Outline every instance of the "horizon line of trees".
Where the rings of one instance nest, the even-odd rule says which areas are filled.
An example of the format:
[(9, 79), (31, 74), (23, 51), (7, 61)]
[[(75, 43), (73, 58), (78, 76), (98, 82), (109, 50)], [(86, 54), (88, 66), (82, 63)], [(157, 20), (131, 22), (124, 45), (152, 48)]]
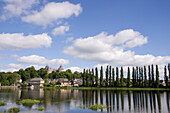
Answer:
[[(157, 88), (160, 87), (159, 70), (158, 65), (156, 65), (156, 70), (153, 69), (155, 69), (153, 63), (152, 65), (148, 65), (148, 73), (147, 70), (146, 72), (147, 68), (146, 66), (142, 67), (138, 67), (138, 66), (132, 68), (132, 74), (131, 72), (129, 67), (128, 66), (127, 73), (127, 78), (124, 77), (124, 73), (123, 68), (121, 65), (120, 69), (117, 67), (107, 66), (105, 72), (105, 80), (104, 77), (103, 67), (102, 65), (99, 72), (97, 66), (94, 70), (93, 67), (90, 71), (90, 69), (84, 69), (83, 72), (82, 76), (83, 80), (83, 86), (86, 87), (153, 87)], [(169, 81), (170, 79), (170, 64), (168, 64), (168, 70), (169, 75), (167, 75), (167, 67), (165, 64), (164, 71), (164, 80), (165, 82), (163, 86), (170, 87)], [(98, 72), (100, 73), (100, 77), (98, 76)]]
[[(148, 65), (148, 67), (144, 66), (145, 67), (139, 67), (137, 66), (132, 68), (132, 71), (128, 66), (127, 73), (127, 78), (125, 78), (124, 74), (123, 67), (118, 68), (118, 67), (107, 66), (105, 72), (102, 65), (100, 69), (98, 72), (98, 68), (86, 69), (83, 70), (83, 72), (79, 72), (75, 71), (73, 74), (70, 69), (66, 70), (67, 71), (57, 72), (53, 71), (53, 72), (48, 74), (48, 71), (44, 68), (38, 69), (40, 70), (35, 70), (34, 66), (26, 68), (25, 70), (23, 69), (19, 69), (21, 70), (12, 73), (10, 72), (4, 73), (6, 72), (0, 72), (0, 81), (1, 85), (5, 86), (14, 84), (17, 80), (21, 78), (23, 82), (30, 78), (35, 78), (40, 77), (43, 79), (51, 79), (51, 80), (59, 78), (66, 78), (70, 81), (76, 78), (82, 79), (83, 85), (81, 86), (88, 87), (160, 87), (159, 72), (158, 65), (156, 65), (156, 70), (154, 70), (154, 65), (152, 64), (153, 65)], [(165, 64), (164, 71), (164, 76), (165, 86), (170, 87), (168, 80), (170, 80), (170, 65), (169, 63), (167, 67)], [(105, 73), (105, 77), (104, 79), (104, 75)], [(147, 69), (148, 71), (145, 70)]]

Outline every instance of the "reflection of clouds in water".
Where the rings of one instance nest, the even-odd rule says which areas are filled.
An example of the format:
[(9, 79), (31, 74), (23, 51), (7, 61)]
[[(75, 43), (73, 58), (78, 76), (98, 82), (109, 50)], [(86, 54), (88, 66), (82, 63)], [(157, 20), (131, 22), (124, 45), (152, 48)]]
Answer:
[[(170, 99), (170, 94), (169, 92), (157, 91), (132, 91), (110, 90), (82, 90), (52, 89), (53, 88), (45, 89), (41, 89), (35, 88), (33, 89), (9, 90), (9, 92), (3, 92), (1, 88), (0, 91), (0, 97), (2, 100), (2, 96), (6, 101), (7, 99), (7, 105), (3, 107), (0, 107), (0, 108), (1, 112), (3, 110), (1, 108), (6, 109), (8, 109), (14, 107), (20, 107), (21, 109), (21, 113), (34, 112), (36, 112), (34, 113), (40, 112), (35, 109), (41, 106), (44, 106), (44, 111), (42, 112), (51, 113), (55, 113), (53, 112), (62, 113), (68, 113), (90, 112), (111, 112), (109, 113), (116, 112), (120, 113), (124, 112), (128, 113), (130, 112), (134, 113), (135, 112), (140, 112), (144, 113), (151, 112), (167, 112), (170, 107), (169, 101)], [(25, 107), (22, 105), (17, 105), (16, 102), (17, 100), (28, 99), (36, 99), (41, 101), (44, 103), (39, 104), (35, 104), (30, 108)], [(96, 104), (103, 104), (107, 108), (99, 109), (95, 111), (90, 110), (88, 106), (91, 106)], [(79, 107), (82, 105), (86, 108), (84, 109)], [(21, 94), (20, 98), (16, 95), (18, 95)], [(6, 94), (6, 96), (5, 96), (1, 94)]]

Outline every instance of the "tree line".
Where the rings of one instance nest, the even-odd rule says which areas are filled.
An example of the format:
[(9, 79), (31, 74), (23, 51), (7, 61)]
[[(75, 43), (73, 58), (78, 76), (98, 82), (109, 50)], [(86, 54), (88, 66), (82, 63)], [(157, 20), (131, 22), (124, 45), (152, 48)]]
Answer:
[[(158, 65), (156, 65), (156, 71), (155, 69), (153, 64), (146, 67), (147, 66), (142, 67), (138, 67), (138, 66), (132, 68), (132, 73), (131, 72), (129, 67), (128, 66), (127, 74), (127, 78), (124, 77), (124, 74), (123, 67), (117, 67), (107, 66), (104, 74), (103, 66), (102, 65), (100, 69), (99, 72), (97, 67), (94, 69), (85, 69), (84, 68), (82, 77), (83, 81), (83, 86), (86, 87), (153, 87), (157, 88), (160, 87), (159, 70)], [(164, 80), (166, 85), (165, 85), (166, 87), (170, 86), (169, 82), (168, 81), (170, 78), (170, 64), (168, 64), (168, 70), (169, 75), (167, 75), (167, 68), (165, 65), (164, 70)], [(100, 71), (100, 79), (98, 74)], [(105, 79), (103, 76), (105, 73)], [(148, 72), (146, 71), (147, 69), (148, 67)], [(132, 78), (131, 76), (132, 75)]]
[[(36, 78), (40, 77), (43, 79), (51, 79), (51, 80), (59, 78), (68, 78), (69, 82), (76, 78), (82, 79), (82, 86), (85, 87), (160, 87), (159, 72), (158, 65), (156, 65), (156, 71), (153, 64), (148, 66), (140, 67), (137, 66), (132, 68), (132, 71), (128, 66), (127, 73), (127, 78), (124, 77), (124, 72), (123, 67), (117, 67), (107, 66), (105, 71), (102, 66), (98, 71), (98, 68), (92, 69), (84, 69), (83, 72), (77, 72), (72, 73), (70, 69), (61, 72), (53, 71), (54, 72), (48, 74), (48, 71), (44, 68), (42, 68), (38, 70), (35, 69), (34, 66), (26, 68), (27, 69), (21, 69), (18, 71), (12, 73), (10, 72), (4, 73), (6, 72), (0, 72), (0, 81), (1, 85), (6, 86), (14, 84), (18, 80), (21, 78), (23, 82), (31, 78)], [(168, 81), (170, 78), (170, 64), (167, 64), (169, 65), (164, 67), (164, 76), (165, 86), (170, 86), (169, 82)], [(105, 74), (105, 79), (104, 77)]]
[(51, 80), (59, 78), (69, 78), (67, 79), (71, 81), (75, 78), (81, 78), (82, 74), (76, 71), (73, 74), (70, 69), (69, 69), (65, 71), (60, 72), (54, 71), (53, 72), (48, 74), (48, 72), (45, 68), (41, 68), (38, 70), (36, 70), (34, 66), (30, 66), (32, 67), (29, 67), (25, 69), (21, 69), (17, 71), (13, 72), (0, 72), (0, 84), (3, 86), (9, 86), (15, 83), (17, 83), (17, 80), (22, 79), (22, 82), (26, 81), (27, 79), (34, 78), (41, 78), (45, 80), (45, 79), (49, 79)]

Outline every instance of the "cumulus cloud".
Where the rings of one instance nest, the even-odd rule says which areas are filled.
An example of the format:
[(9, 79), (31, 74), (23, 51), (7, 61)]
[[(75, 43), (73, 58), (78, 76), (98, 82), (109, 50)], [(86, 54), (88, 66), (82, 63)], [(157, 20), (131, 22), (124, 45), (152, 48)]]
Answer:
[(79, 67), (70, 67), (65, 70), (70, 69), (71, 69), (72, 73), (76, 72), (75, 71), (79, 72), (83, 72), (83, 69)]
[(24, 56), (17, 59), (18, 62), (21, 63), (36, 64), (49, 65), (54, 66), (61, 65), (65, 65), (69, 64), (69, 61), (64, 59), (53, 59), (49, 60), (42, 56), (34, 55), (30, 55), (32, 56)]
[(167, 62), (170, 62), (170, 56), (159, 56), (155, 57), (155, 56), (149, 54), (145, 55), (135, 55), (135, 52), (127, 49), (129, 48), (133, 48), (147, 43), (148, 39), (139, 32), (135, 31), (132, 29), (128, 29), (119, 32), (115, 35), (108, 35), (107, 33), (103, 32), (97, 35), (92, 37), (82, 38), (76, 39), (71, 46), (65, 47), (65, 50), (64, 48), (63, 53), (74, 56), (74, 58), (79, 58), (84, 59), (90, 61), (94, 61), (102, 63), (107, 63), (115, 65), (128, 66), (132, 66), (137, 65), (142, 66), (140, 65), (159, 64), (163, 64)]
[(23, 14), (29, 14), (30, 12), (30, 8), (31, 10), (32, 6), (39, 3), (39, 0), (3, 0), (4, 3), (5, 1), (5, 6), (3, 6), (3, 11), (4, 11), (1, 17), (1, 19), (5, 20), (5, 19), (13, 17), (19, 16)]
[(22, 33), (16, 33), (12, 34), (8, 33), (4, 34), (6, 33), (2, 33), (1, 35), (0, 33), (0, 50), (19, 49), (34, 48), (50, 47), (52, 42), (52, 38), (45, 33), (36, 35), (32, 35), (24, 36), (24, 34)]
[(8, 68), (19, 69), (25, 67), (23, 65), (19, 64), (5, 64), (7, 65), (0, 64), (0, 67), (4, 67)]
[(65, 19), (71, 17), (73, 15), (77, 16), (82, 12), (82, 8), (81, 8), (80, 4), (73, 4), (69, 2), (63, 2), (59, 3), (51, 2), (47, 4), (39, 11), (34, 11), (34, 13), (23, 17), (22, 20), (29, 23), (33, 23), (37, 25), (46, 26), (49, 24), (53, 24), (51, 23), (56, 22), (60, 20), (61, 19)]
[(73, 41), (74, 39), (74, 37), (68, 37), (65, 42), (68, 43)]
[(54, 30), (53, 28), (52, 34), (56, 36), (57, 35), (61, 35), (65, 34), (65, 32), (69, 31), (69, 26), (58, 26), (60, 27), (56, 27)]
[(16, 54), (12, 54), (11, 57), (14, 58), (20, 57)]

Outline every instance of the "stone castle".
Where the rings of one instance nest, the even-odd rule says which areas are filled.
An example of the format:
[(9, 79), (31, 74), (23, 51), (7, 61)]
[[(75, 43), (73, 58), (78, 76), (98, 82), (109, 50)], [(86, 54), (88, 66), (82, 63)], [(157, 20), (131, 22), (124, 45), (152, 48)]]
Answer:
[(48, 70), (48, 74), (54, 72), (52, 71), (59, 72), (64, 71), (64, 69), (62, 65), (60, 65), (58, 69), (54, 69), (50, 68), (48, 65), (44, 68), (47, 70)]

